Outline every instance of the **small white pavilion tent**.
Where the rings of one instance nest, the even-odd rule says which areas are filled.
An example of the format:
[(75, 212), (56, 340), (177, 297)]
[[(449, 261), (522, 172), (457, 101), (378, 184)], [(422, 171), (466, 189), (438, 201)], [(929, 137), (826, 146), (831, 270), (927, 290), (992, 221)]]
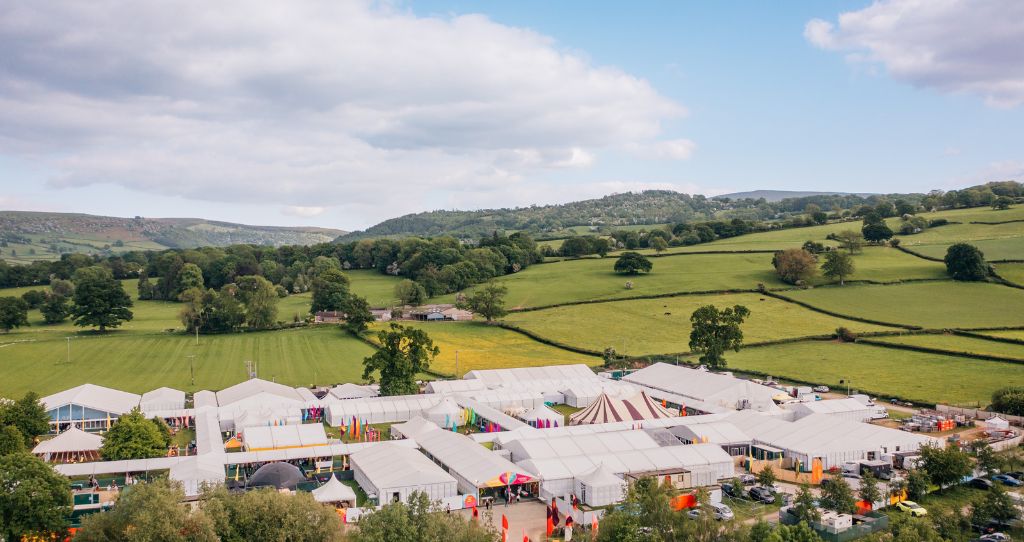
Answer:
[(311, 491), (312, 496), (317, 502), (335, 504), (340, 504), (344, 507), (355, 507), (357, 499), (355, 492), (352, 488), (342, 483), (332, 474), (328, 481), (319, 487)]
[(213, 453), (188, 457), (170, 467), (169, 478), (182, 483), (186, 496), (195, 496), (200, 494), (205, 486), (221, 485), (225, 482), (224, 454)]
[(301, 423), (301, 411), (297, 407), (267, 406), (265, 407), (256, 407), (244, 410), (234, 416), (234, 432), (241, 432), (245, 429), (251, 427), (283, 425), (296, 425)]
[(359, 399), (335, 400), (327, 402), (326, 411), (328, 421), (331, 426), (336, 427), (349, 424), (354, 417), (367, 423), (390, 423), (407, 421), (417, 416), (423, 416), (425, 411), (439, 403), (444, 396), (437, 394), (386, 396)]
[(987, 429), (992, 430), (1004, 431), (1009, 429), (1009, 422), (1005, 419), (999, 416), (995, 416), (985, 421), (985, 425)]
[(375, 397), (379, 396), (378, 391), (369, 386), (358, 385), (351, 383), (346, 383), (333, 387), (329, 392), (329, 396), (339, 400), (352, 399)]
[(565, 419), (564, 415), (553, 410), (545, 405), (540, 405), (523, 414), (521, 418), (529, 424), (536, 427), (558, 427), (565, 426)]
[(46, 461), (55, 461), (62, 462), (72, 459), (98, 459), (98, 452), (104, 439), (100, 436), (83, 431), (74, 426), (66, 431), (50, 439), (42, 440), (31, 452)]
[(425, 412), (426, 419), (444, 428), (451, 428), (453, 424), (460, 426), (464, 425), (465, 421), (463, 408), (458, 405), (455, 400), (449, 397), (445, 397), (436, 405), (432, 407)]
[(450, 475), (416, 449), (389, 443), (383, 443), (379, 446), (352, 454), (350, 460), (356, 481), (370, 497), (377, 497), (379, 505), (397, 501), (406, 502), (410, 494), (416, 491), (424, 492), (433, 501), (457, 495), (457, 480)]
[(626, 490), (626, 482), (605, 468), (602, 463), (592, 470), (574, 478), (574, 487), (576, 496), (587, 505), (598, 507), (613, 504), (623, 500)]
[(201, 390), (193, 394), (193, 406), (194, 410), (209, 407), (215, 408), (218, 406), (216, 393), (209, 390)]
[(595, 402), (603, 395), (618, 398), (630, 397), (637, 393), (638, 388), (628, 383), (606, 379), (596, 378), (596, 379), (573, 382), (559, 391), (565, 396), (565, 403), (576, 408), (586, 408)]

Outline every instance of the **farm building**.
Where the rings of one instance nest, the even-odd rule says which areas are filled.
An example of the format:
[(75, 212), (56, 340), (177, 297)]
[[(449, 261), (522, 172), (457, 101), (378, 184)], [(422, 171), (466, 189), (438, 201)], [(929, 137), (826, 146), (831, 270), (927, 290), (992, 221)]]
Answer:
[(417, 450), (388, 443), (352, 454), (350, 460), (356, 481), (371, 498), (376, 498), (381, 505), (393, 502), (407, 502), (410, 494), (416, 491), (422, 491), (433, 501), (457, 495), (458, 481)]
[(73, 425), (84, 430), (106, 430), (121, 415), (129, 412), (138, 406), (141, 398), (139, 395), (90, 384), (82, 385), (42, 398), (41, 401), (50, 419), (50, 431), (57, 432)]
[(338, 323), (343, 322), (345, 318), (345, 314), (340, 311), (319, 311), (314, 314), (314, 323)]
[(249, 427), (242, 430), (242, 438), (246, 451), (276, 450), (294, 448), (301, 448), (326, 445), (328, 441), (326, 433), (322, 424), (301, 424), (277, 426)]
[(370, 312), (373, 317), (375, 321), (382, 322), (386, 322), (392, 320), (392, 309), (388, 308), (371, 308)]
[(623, 377), (624, 381), (644, 386), (655, 399), (670, 399), (670, 397), (659, 397), (657, 392), (661, 391), (716, 406), (736, 410), (750, 410), (766, 412), (777, 412), (781, 410), (771, 398), (778, 392), (765, 386), (726, 375), (663, 363), (656, 363)]
[(331, 504), (340, 507), (348, 508), (355, 507), (357, 503), (357, 497), (354, 490), (348, 486), (340, 482), (333, 473), (328, 481), (319, 487), (310, 492), (316, 502)]
[(379, 396), (379, 392), (373, 387), (349, 383), (345, 383), (334, 387), (329, 392), (329, 397), (342, 400), (347, 399), (355, 399)]
[(415, 307), (408, 311), (408, 319), (427, 321), (463, 321), (472, 320), (474, 314), (467, 310), (461, 309), (449, 304), (429, 304)]
[(48, 462), (75, 462), (94, 461), (99, 459), (99, 451), (103, 440), (101, 436), (83, 431), (75, 427), (71, 428), (50, 439), (43, 440), (33, 448), (32, 453)]
[(815, 414), (821, 414), (856, 422), (862, 422), (871, 420), (877, 409), (876, 407), (868, 407), (855, 398), (803, 402), (785, 406), (795, 414), (796, 419)]
[(676, 415), (660, 405), (643, 392), (641, 392), (628, 398), (622, 399), (609, 397), (606, 393), (599, 397), (588, 407), (572, 415), (569, 420), (569, 425), (581, 425), (598, 423), (647, 420), (672, 417)]

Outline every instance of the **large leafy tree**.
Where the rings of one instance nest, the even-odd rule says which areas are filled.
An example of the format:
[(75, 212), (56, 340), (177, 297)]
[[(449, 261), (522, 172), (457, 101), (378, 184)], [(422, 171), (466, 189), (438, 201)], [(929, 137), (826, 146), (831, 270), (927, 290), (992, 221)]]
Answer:
[(75, 285), (74, 302), (70, 311), (76, 325), (84, 327), (98, 327), (100, 332), (112, 327), (117, 327), (134, 317), (131, 310), (132, 300), (124, 290), (120, 281), (116, 280), (107, 268), (99, 266), (91, 266), (76, 270), (73, 279)]
[(831, 251), (825, 254), (823, 263), (821, 267), (822, 272), (825, 277), (831, 279), (839, 279), (842, 286), (846, 277), (853, 274), (855, 270), (853, 259), (848, 253), (840, 251)]
[(345, 315), (345, 328), (350, 332), (354, 334), (359, 334), (363, 332), (367, 329), (368, 324), (374, 321), (373, 315), (370, 311), (370, 307), (368, 303), (364, 298), (352, 294), (349, 295), (343, 308)]
[(72, 502), (68, 479), (58, 473), (49, 465), (28, 453), (15, 453), (0, 458), (0, 527), (5, 540), (20, 540), (22, 535), (41, 534), (50, 532), (59, 533), (66, 528), (66, 518), (70, 515)]
[(66, 296), (52, 292), (48, 292), (43, 303), (40, 308), (40, 311), (43, 316), (44, 320), (47, 324), (54, 324), (66, 320), (70, 313), (70, 305)]
[(713, 305), (707, 305), (695, 310), (691, 317), (692, 328), (689, 345), (693, 351), (701, 354), (700, 361), (714, 368), (725, 367), (726, 363), (724, 356), (725, 351), (731, 349), (738, 352), (742, 345), (743, 333), (740, 327), (746, 318), (750, 315), (750, 311), (745, 306), (737, 305), (719, 310)]
[(645, 256), (636, 252), (623, 252), (614, 264), (614, 271), (617, 273), (632, 275), (651, 272), (653, 265)]
[(1015, 503), (1000, 484), (995, 484), (992, 489), (987, 492), (984, 497), (972, 503), (971, 510), (971, 517), (973, 522), (977, 524), (983, 524), (991, 519), (1003, 522), (1008, 522), (1019, 518), (1020, 514), (1016, 507)]
[(12, 296), (0, 298), (0, 328), (6, 332), (15, 328), (29, 325), (27, 315), (29, 307), (27, 303), (22, 299)]
[(893, 231), (883, 222), (878, 222), (864, 225), (862, 229), (862, 234), (866, 240), (872, 243), (881, 243), (893, 237)]
[(941, 489), (958, 483), (972, 472), (973, 462), (968, 453), (961, 450), (956, 446), (950, 446), (942, 448), (935, 446), (925, 446), (920, 449), (922, 467), (927, 474), (929, 481)]
[(983, 253), (975, 246), (965, 243), (955, 243), (948, 248), (944, 260), (949, 274), (953, 279), (961, 281), (982, 281), (988, 276), (988, 267), (985, 262)]
[(339, 269), (327, 268), (320, 273), (313, 281), (312, 293), (311, 313), (316, 313), (322, 311), (343, 311), (350, 295), (349, 280)]
[(835, 235), (834, 238), (840, 243), (841, 247), (845, 249), (852, 254), (860, 252), (862, 244), (863, 238), (861, 234), (852, 230), (844, 230)]
[(255, 275), (249, 275), (236, 278), (237, 296), (244, 303), (246, 323), (249, 327), (258, 329), (271, 327), (276, 321), (278, 296), (273, 284), (261, 276)]
[(160, 541), (175, 542), (212, 542), (218, 540), (213, 523), (201, 509), (193, 512), (181, 502), (185, 497), (181, 487), (165, 479), (126, 487), (118, 501), (118, 505), (109, 511), (90, 515), (84, 518), (80, 530), (75, 537), (76, 542), (100, 542), (113, 541), (136, 542)]
[(861, 500), (871, 504), (871, 506), (882, 499), (882, 492), (879, 486), (878, 480), (871, 470), (865, 470), (862, 476), (860, 484), (859, 496)]
[(488, 323), (507, 314), (505, 307), (505, 296), (508, 290), (505, 286), (492, 281), (483, 286), (478, 288), (463, 302), (459, 303), (460, 307), (465, 308), (477, 314), (483, 315)]
[(395, 286), (394, 291), (395, 296), (402, 305), (420, 305), (426, 302), (427, 298), (427, 294), (423, 286), (413, 280), (405, 279), (400, 282)]
[(130, 413), (120, 416), (105, 435), (100, 451), (104, 459), (108, 461), (159, 457), (165, 455), (167, 450), (167, 442), (161, 428), (151, 420), (145, 418), (139, 410), (135, 409)]
[(372, 355), (364, 359), (363, 379), (372, 382), (374, 373), (379, 373), (380, 389), (381, 396), (417, 394), (419, 390), (416, 381), (416, 376), (429, 368), (431, 360), (440, 352), (424, 330), (404, 326), (392, 322), (389, 328), (376, 333), (380, 349)]
[(828, 484), (822, 484), (819, 500), (821, 507), (825, 509), (841, 513), (854, 513), (856, 510), (856, 501), (853, 492), (851, 488), (844, 478), (837, 477), (828, 481)]
[(177, 294), (180, 298), (181, 293), (189, 290), (193, 288), (201, 289), (205, 287), (204, 277), (201, 268), (197, 265), (193, 263), (185, 263), (182, 267), (178, 275)]
[[(315, 501), (309, 492), (299, 492), (293, 495), (282, 494), (270, 489), (251, 491), (239, 495), (230, 493), (221, 487), (207, 494), (202, 509), (211, 521), (218, 540), (224, 542), (246, 542), (253, 540), (305, 542), (328, 542), (341, 540), (342, 525), (333, 509)], [(363, 530), (363, 519), (361, 519), (359, 532)], [(446, 538), (438, 538), (435, 540), (451, 540)], [(399, 537), (391, 540), (404, 540)]]
[(23, 453), (27, 451), (24, 435), (15, 427), (11, 425), (5, 425), (0, 430), (0, 456), (5, 456), (17, 453)]
[(37, 437), (49, 432), (49, 417), (37, 393), (29, 391), (19, 400), (0, 406), (0, 426), (14, 426), (23, 436), (25, 446), (31, 446)]
[(994, 411), (1007, 414), (1020, 416), (1024, 415), (1024, 386), (1012, 386), (999, 389), (993, 392), (991, 407)]
[(794, 248), (776, 252), (773, 257), (772, 263), (780, 279), (790, 284), (797, 284), (805, 282), (814, 276), (817, 270), (817, 260), (815, 256), (806, 250)]
[(444, 513), (422, 492), (414, 492), (407, 503), (393, 503), (360, 518), (359, 527), (348, 539), (352, 542), (390, 542), (394, 541), (425, 542), (441, 541), (454, 542), (496, 542), (501, 538), (498, 532), (488, 524), (464, 519), (463, 516)]
[(808, 524), (820, 521), (821, 515), (816, 503), (816, 499), (808, 486), (805, 484), (799, 489), (790, 512), (797, 517), (799, 521), (807, 522)]

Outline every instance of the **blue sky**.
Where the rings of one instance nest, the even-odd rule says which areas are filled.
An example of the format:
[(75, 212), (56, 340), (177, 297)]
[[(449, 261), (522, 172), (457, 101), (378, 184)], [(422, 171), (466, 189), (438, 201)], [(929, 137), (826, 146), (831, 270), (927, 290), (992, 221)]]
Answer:
[[(991, 180), (1020, 179), (1024, 166), (1024, 54), (1011, 53), (1024, 38), (1020, 2), (981, 0), (968, 9), (965, 1), (888, 0), (880, 2), (643, 2), (464, 2), (416, 0), (395, 5), (306, 3), (300, 8), (274, 8), (244, 20), (245, 5), (227, 3), (213, 14), (201, 2), (185, 3), (177, 14), (110, 1), (87, 11), (73, 4), (13, 3), (0, 26), (0, 45), (13, 48), (10, 65), (0, 70), (0, 208), (122, 215), (193, 216), (253, 223), (361, 228), (402, 213), (441, 208), (473, 208), (560, 202), (647, 187), (711, 194), (757, 189), (901, 192), (954, 188)], [(108, 30), (128, 17), (138, 29), (113, 40)], [(176, 18), (181, 36), (161, 35), (167, 18)]]

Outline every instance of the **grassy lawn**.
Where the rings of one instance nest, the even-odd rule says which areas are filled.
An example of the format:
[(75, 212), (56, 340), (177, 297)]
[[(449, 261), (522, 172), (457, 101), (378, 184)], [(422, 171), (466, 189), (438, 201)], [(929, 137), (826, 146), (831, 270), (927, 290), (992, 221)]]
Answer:
[(1024, 290), (988, 283), (961, 283), (949, 281), (880, 286), (876, 285), (854, 285), (787, 292), (788, 297), (843, 314), (888, 322), (923, 326), (928, 328), (989, 327), (1024, 325)]
[(783, 338), (829, 334), (841, 326), (860, 331), (874, 331), (890, 329), (832, 317), (806, 309), (797, 305), (768, 297), (745, 293), (741, 294), (688, 296), (647, 300), (634, 300), (572, 306), (510, 314), (505, 320), (541, 336), (574, 346), (600, 351), (607, 347), (613, 347), (620, 353), (636, 355), (675, 353), (689, 351), (690, 315), (701, 306), (710, 304), (721, 307), (739, 304), (751, 309), (751, 315), (743, 327), (746, 342), (758, 342)]
[[(592, 365), (603, 363), (600, 358), (573, 353), (537, 342), (522, 334), (477, 322), (443, 322), (419, 323), (403, 322), (403, 323), (426, 331), (441, 352), (431, 364), (431, 369), (447, 374), (455, 374), (455, 357), (458, 350), (458, 377), (471, 370), (478, 369), (504, 368), (581, 363)], [(373, 330), (385, 328), (384, 324), (374, 324)]]
[[(0, 349), (0, 370), (5, 376), (0, 382), (0, 397), (18, 396), (31, 389), (44, 395), (87, 382), (139, 393), (164, 385), (188, 391), (203, 389), (221, 389), (245, 379), (245, 360), (257, 361), (260, 377), (292, 385), (328, 384), (361, 381), (362, 358), (371, 354), (373, 349), (332, 326), (278, 331), (202, 336), (197, 347), (192, 336), (181, 334), (141, 334), (117, 331), (102, 335), (81, 336), (71, 341), (71, 364), (65, 363), (67, 343), (62, 336), (53, 338), (37, 337), (32, 342), (10, 343)], [(190, 385), (188, 356), (195, 354), (195, 386)]]
[(1024, 345), (1019, 345), (955, 335), (947, 334), (943, 335), (913, 335), (885, 337), (874, 339), (884, 342), (917, 346), (960, 352), (1000, 356), (1024, 359)]
[(1019, 285), (1024, 285), (1024, 264), (1016, 263), (1014, 264), (996, 264), (995, 267), (996, 271), (1000, 276), (1009, 281)]
[(977, 402), (983, 405), (989, 403), (992, 391), (1012, 382), (1024, 382), (1024, 365), (1000, 362), (973, 360), (961, 357), (920, 353), (859, 344), (815, 341), (746, 349), (726, 355), (729, 367), (742, 371), (749, 370), (824, 384), (840, 389), (839, 381), (844, 379), (852, 382), (852, 388), (867, 390), (880, 396), (894, 395), (907, 399), (928, 402), (940, 401), (952, 403), (964, 403)]
[(375, 270), (349, 270), (344, 272), (350, 280), (352, 292), (366, 299), (372, 307), (385, 307), (397, 303), (394, 293), (395, 285), (401, 282), (402, 278), (379, 273)]
[(569, 417), (583, 409), (582, 408), (578, 408), (563, 404), (559, 404), (549, 407), (553, 410), (565, 416), (568, 421)]

